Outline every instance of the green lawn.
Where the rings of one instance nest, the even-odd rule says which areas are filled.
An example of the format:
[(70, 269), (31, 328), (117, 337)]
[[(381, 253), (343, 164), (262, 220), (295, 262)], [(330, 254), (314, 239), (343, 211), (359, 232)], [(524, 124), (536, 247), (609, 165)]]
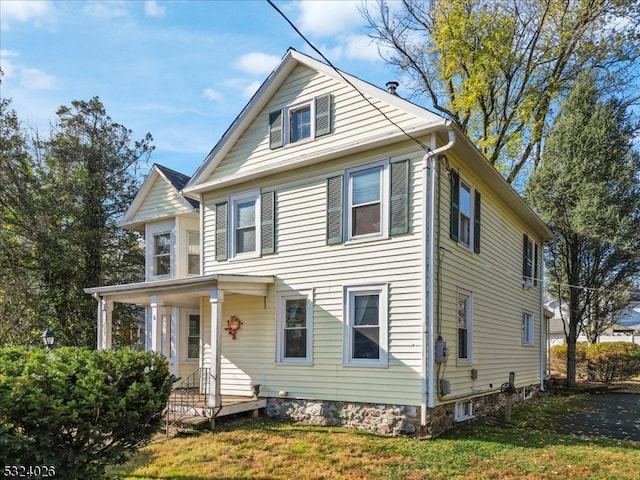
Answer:
[(461, 426), (434, 440), (415, 438), (390, 438), (339, 428), (304, 426), (268, 420), (237, 419), (220, 425), (217, 432), (169, 439), (160, 435), (122, 467), (111, 471), (114, 478), (131, 480), (154, 479), (202, 480), (221, 479), (452, 479), (640, 479), (640, 443), (555, 434), (549, 427), (561, 416), (576, 409), (577, 397), (557, 397), (536, 400), (516, 409), (510, 427), (489, 418)]

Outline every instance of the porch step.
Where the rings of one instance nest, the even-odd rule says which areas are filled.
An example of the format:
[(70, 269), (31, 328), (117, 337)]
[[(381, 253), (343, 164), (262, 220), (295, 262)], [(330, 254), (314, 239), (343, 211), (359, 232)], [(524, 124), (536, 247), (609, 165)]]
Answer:
[(210, 424), (211, 419), (206, 417), (198, 416), (186, 416), (176, 420), (169, 428), (169, 431), (166, 433), (169, 435), (171, 431), (178, 434), (188, 434), (197, 433), (201, 430), (206, 429)]

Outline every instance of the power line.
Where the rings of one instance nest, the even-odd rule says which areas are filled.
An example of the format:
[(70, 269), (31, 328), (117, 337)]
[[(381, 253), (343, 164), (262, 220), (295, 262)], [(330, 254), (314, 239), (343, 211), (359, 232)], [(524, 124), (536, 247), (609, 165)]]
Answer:
[(347, 78), (343, 74), (340, 70), (336, 68), (330, 60), (317, 48), (304, 35), (286, 15), (274, 4), (272, 0), (267, 0), (270, 6), (278, 12), (284, 19), (295, 31), (327, 64), (330, 67), (366, 101), (375, 109), (391, 124), (397, 128), (407, 137), (412, 140), (417, 144), (427, 153), (432, 150), (416, 138), (407, 132), (399, 125), (390, 118), (377, 106), (368, 98)]

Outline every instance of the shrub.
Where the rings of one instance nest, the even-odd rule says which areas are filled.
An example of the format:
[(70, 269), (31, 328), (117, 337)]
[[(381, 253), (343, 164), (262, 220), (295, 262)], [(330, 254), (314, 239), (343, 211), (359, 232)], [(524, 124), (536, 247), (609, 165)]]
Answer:
[[(589, 365), (595, 373), (595, 379), (602, 382), (608, 383), (615, 380), (620, 380), (632, 377), (640, 373), (640, 346), (630, 342), (606, 342), (588, 345), (581, 343), (576, 345), (576, 371), (579, 377), (588, 378)], [(563, 375), (566, 375), (566, 366), (567, 344), (553, 346), (550, 350), (551, 362), (554, 370)]]
[(13, 465), (45, 465), (54, 467), (58, 478), (102, 479), (105, 465), (122, 462), (127, 454), (144, 445), (158, 429), (171, 388), (172, 380), (165, 358), (150, 352), (136, 352), (131, 349), (98, 351), (67, 347), (48, 352), (41, 350), (10, 347), (0, 349), (0, 447), (3, 463)]
[(595, 371), (595, 376), (597, 380), (608, 383), (614, 380), (619, 380), (632, 377), (640, 373), (640, 346), (633, 343), (623, 342), (606, 342), (591, 344), (587, 350), (587, 362), (592, 366)]

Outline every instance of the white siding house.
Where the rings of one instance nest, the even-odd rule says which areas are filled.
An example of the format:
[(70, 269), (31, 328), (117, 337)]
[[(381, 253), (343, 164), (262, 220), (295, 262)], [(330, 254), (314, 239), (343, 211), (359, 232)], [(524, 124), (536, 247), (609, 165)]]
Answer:
[[(187, 369), (206, 368), (213, 380), (208, 402), (214, 410), (229, 396), (249, 396), (258, 391), (269, 415), (330, 424), (346, 424), (383, 433), (439, 433), (454, 421), (469, 418), (500, 397), (500, 388), (514, 371), (516, 389), (542, 385), (546, 359), (540, 266), (542, 245), (552, 234), (455, 125), (427, 110), (290, 49), (187, 183), (178, 189), (158, 171), (152, 171), (126, 217), (125, 226), (144, 230), (147, 247), (147, 282), (87, 289), (100, 301), (98, 347), (107, 349), (111, 302), (137, 303), (148, 306), (148, 348), (168, 355), (178, 376), (188, 375)], [(199, 272), (188, 271), (188, 232), (198, 231)]]

